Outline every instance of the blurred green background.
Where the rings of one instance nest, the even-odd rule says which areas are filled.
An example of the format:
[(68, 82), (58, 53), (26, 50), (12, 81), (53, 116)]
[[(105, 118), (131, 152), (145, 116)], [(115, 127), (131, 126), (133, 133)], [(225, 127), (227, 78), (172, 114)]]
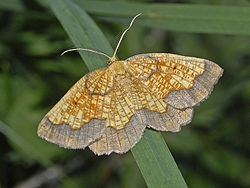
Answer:
[[(0, 187), (145, 187), (146, 185), (131, 152), (121, 155), (113, 154), (109, 156), (96, 157), (89, 149), (81, 150), (66, 150), (38, 138), (36, 131), (38, 124), (46, 113), (64, 94), (70, 87), (88, 71), (83, 61), (77, 53), (72, 53), (61, 57), (59, 53), (74, 46), (51, 10), (44, 1), (22, 0), (0, 1), (0, 162)], [(219, 81), (209, 99), (196, 108), (193, 121), (179, 133), (162, 133), (188, 186), (193, 187), (250, 187), (250, 166), (249, 162), (250, 150), (250, 122), (250, 41), (249, 34), (229, 35), (201, 32), (179, 32), (140, 26), (135, 23), (124, 39), (118, 53), (121, 60), (136, 54), (154, 52), (166, 52), (209, 59), (223, 67), (225, 71), (223, 76)], [(94, 11), (89, 11), (87, 6), (86, 10), (98, 25), (114, 48), (123, 30), (127, 26), (123, 22), (119, 23), (119, 19), (114, 22), (100, 15), (96, 16)], [(218, 5), (249, 7), (250, 3), (246, 0), (208, 0), (204, 1), (192, 0), (180, 0), (158, 1), (137, 0), (137, 2), (144, 3), (155, 2)]]

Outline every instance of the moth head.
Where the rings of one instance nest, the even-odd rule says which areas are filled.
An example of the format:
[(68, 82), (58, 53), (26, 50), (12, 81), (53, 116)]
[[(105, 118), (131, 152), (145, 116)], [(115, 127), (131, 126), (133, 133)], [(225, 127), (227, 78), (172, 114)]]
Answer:
[(113, 57), (108, 58), (107, 64), (108, 66), (115, 62), (116, 60), (117, 62), (117, 58), (115, 56), (111, 56)]

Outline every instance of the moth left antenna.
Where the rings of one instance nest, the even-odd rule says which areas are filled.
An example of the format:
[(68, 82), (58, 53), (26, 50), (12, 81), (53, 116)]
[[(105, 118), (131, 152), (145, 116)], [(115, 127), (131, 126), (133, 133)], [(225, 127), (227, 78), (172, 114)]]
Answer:
[(117, 45), (113, 55), (112, 57), (115, 57), (116, 54), (122, 40), (125, 34), (131, 27), (134, 22), (134, 21), (137, 17), (141, 15), (141, 13), (137, 14), (137, 15), (133, 17), (132, 21), (131, 21), (129, 26), (122, 34)]
[(72, 48), (74, 49), (69, 49), (65, 51), (61, 54), (61, 56), (68, 52), (75, 51), (85, 51), (92, 52), (97, 54), (102, 55), (108, 58), (109, 59), (111, 58), (106, 54), (105, 53), (93, 50), (84, 48)]

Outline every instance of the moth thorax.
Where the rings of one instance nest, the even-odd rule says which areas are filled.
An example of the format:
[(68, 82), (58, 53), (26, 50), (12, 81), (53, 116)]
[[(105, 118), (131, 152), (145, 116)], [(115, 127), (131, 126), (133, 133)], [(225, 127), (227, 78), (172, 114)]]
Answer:
[(124, 66), (123, 61), (114, 61), (109, 67), (108, 69), (115, 74), (125, 74), (125, 70)]

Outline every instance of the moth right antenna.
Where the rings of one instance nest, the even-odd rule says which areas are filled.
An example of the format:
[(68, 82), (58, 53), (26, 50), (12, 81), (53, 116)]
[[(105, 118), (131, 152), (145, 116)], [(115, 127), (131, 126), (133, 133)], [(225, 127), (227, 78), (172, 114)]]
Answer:
[(112, 57), (115, 57), (116, 54), (122, 40), (125, 34), (131, 27), (134, 21), (137, 17), (141, 15), (141, 13), (140, 13), (135, 16), (134, 17), (130, 23), (129, 27), (123, 32), (116, 47), (116, 48)]

